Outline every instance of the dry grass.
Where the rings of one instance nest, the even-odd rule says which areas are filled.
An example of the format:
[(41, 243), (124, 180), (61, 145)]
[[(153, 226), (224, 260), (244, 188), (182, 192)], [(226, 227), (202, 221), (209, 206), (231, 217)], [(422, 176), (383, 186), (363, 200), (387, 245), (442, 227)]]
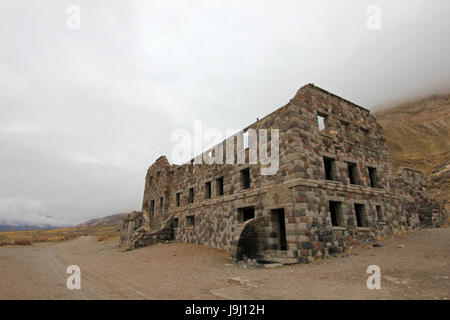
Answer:
[(32, 244), (32, 240), (29, 238), (21, 238), (23, 239), (18, 239), (14, 241), (14, 245), (30, 245)]
[(98, 235), (98, 241), (115, 240), (117, 237), (118, 239), (119, 234), (115, 232), (111, 233), (107, 233)]
[(66, 228), (46, 230), (9, 231), (4, 232), (0, 232), (0, 246), (9, 245), (32, 245), (33, 243), (46, 242), (57, 242), (69, 240), (81, 236), (97, 236), (99, 241), (104, 241), (110, 239), (114, 239), (119, 236), (119, 226), (102, 226), (100, 227), (82, 227)]

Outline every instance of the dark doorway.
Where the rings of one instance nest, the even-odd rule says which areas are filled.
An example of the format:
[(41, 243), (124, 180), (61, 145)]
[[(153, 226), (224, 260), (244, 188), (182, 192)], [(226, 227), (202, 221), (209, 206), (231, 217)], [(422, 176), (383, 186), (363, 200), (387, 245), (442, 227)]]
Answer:
[(261, 234), (263, 228), (263, 224), (255, 224), (254, 220), (245, 226), (241, 234), (238, 242), (238, 246), (236, 254), (237, 261), (244, 259), (244, 256), (251, 259), (257, 259), (263, 247), (262, 240), (263, 242), (263, 234)]
[(286, 238), (285, 217), (284, 209), (282, 208), (280, 209), (273, 209), (271, 212), (272, 216), (273, 230), (277, 235), (279, 242), (279, 249), (282, 250), (287, 250)]
[(354, 205), (356, 218), (357, 222), (357, 227), (367, 227), (366, 222), (364, 214), (364, 209), (365, 211), (364, 205), (362, 204), (355, 203)]
[(175, 236), (178, 230), (178, 218), (174, 218), (172, 221), (172, 224), (170, 230), (169, 240), (171, 241), (175, 240)]

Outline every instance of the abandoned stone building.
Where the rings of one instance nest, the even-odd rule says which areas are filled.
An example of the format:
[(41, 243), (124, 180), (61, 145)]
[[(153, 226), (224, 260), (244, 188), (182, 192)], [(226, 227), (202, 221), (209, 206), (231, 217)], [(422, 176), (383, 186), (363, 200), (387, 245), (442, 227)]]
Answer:
[[(424, 187), (423, 175), (416, 170), (404, 168), (397, 174), (393, 174), (381, 127), (368, 110), (311, 84), (302, 87), (287, 104), (239, 132), (233, 139), (251, 129), (279, 129), (279, 169), (274, 175), (261, 175), (261, 163), (226, 164), (196, 164), (192, 161), (182, 165), (171, 165), (165, 156), (160, 157), (149, 168), (146, 176), (142, 210), (124, 216), (121, 244), (130, 249), (165, 240), (207, 245), (228, 250), (237, 261), (245, 256), (261, 260), (294, 259), (301, 261), (337, 253), (357, 245), (379, 239), (405, 229), (412, 229), (422, 225), (439, 225), (447, 218), (443, 205), (430, 197)], [(237, 143), (232, 153), (236, 158), (242, 152), (248, 160), (249, 148), (239, 148)], [(227, 145), (224, 141), (218, 145), (227, 155)], [(272, 137), (268, 134), (268, 146)]]

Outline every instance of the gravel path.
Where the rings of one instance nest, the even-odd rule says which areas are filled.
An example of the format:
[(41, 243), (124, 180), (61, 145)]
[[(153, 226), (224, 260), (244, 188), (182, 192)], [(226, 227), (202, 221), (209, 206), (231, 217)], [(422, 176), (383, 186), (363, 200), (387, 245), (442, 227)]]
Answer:
[[(295, 265), (276, 268), (246, 268), (231, 264), (226, 252), (208, 247), (176, 243), (155, 245), (128, 252), (120, 252), (116, 242), (99, 242), (90, 236), (59, 243), (42, 243), (30, 246), (0, 247), (0, 299), (450, 299), (450, 263), (450, 228), (421, 230), (385, 240), (380, 248), (360, 248), (349, 251), (345, 257), (337, 257), (306, 265)], [(66, 268), (70, 265), (78, 265), (81, 270), (81, 290), (66, 289)], [(369, 290), (366, 286), (367, 275), (366, 268), (370, 265), (378, 265), (381, 269), (381, 290)]]

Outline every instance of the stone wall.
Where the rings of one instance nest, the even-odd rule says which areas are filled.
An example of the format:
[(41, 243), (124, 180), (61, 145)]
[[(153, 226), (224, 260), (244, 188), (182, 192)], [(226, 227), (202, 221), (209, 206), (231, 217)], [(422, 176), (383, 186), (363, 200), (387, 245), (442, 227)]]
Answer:
[(401, 167), (396, 178), (396, 191), (403, 194), (414, 198), (415, 201), (405, 204), (405, 211), (410, 212), (414, 212), (417, 214), (422, 225), (430, 227), (438, 227), (445, 223), (447, 218), (447, 213), (445, 207), (445, 201), (436, 197), (427, 191), (425, 187), (426, 183), (424, 175), (419, 171), (411, 168)]
[(120, 234), (120, 239), (119, 246), (126, 248), (135, 248), (134, 244), (137, 236), (136, 232), (143, 227), (145, 227), (144, 216), (143, 212), (139, 211), (134, 211), (131, 213), (123, 215), (123, 219)]

